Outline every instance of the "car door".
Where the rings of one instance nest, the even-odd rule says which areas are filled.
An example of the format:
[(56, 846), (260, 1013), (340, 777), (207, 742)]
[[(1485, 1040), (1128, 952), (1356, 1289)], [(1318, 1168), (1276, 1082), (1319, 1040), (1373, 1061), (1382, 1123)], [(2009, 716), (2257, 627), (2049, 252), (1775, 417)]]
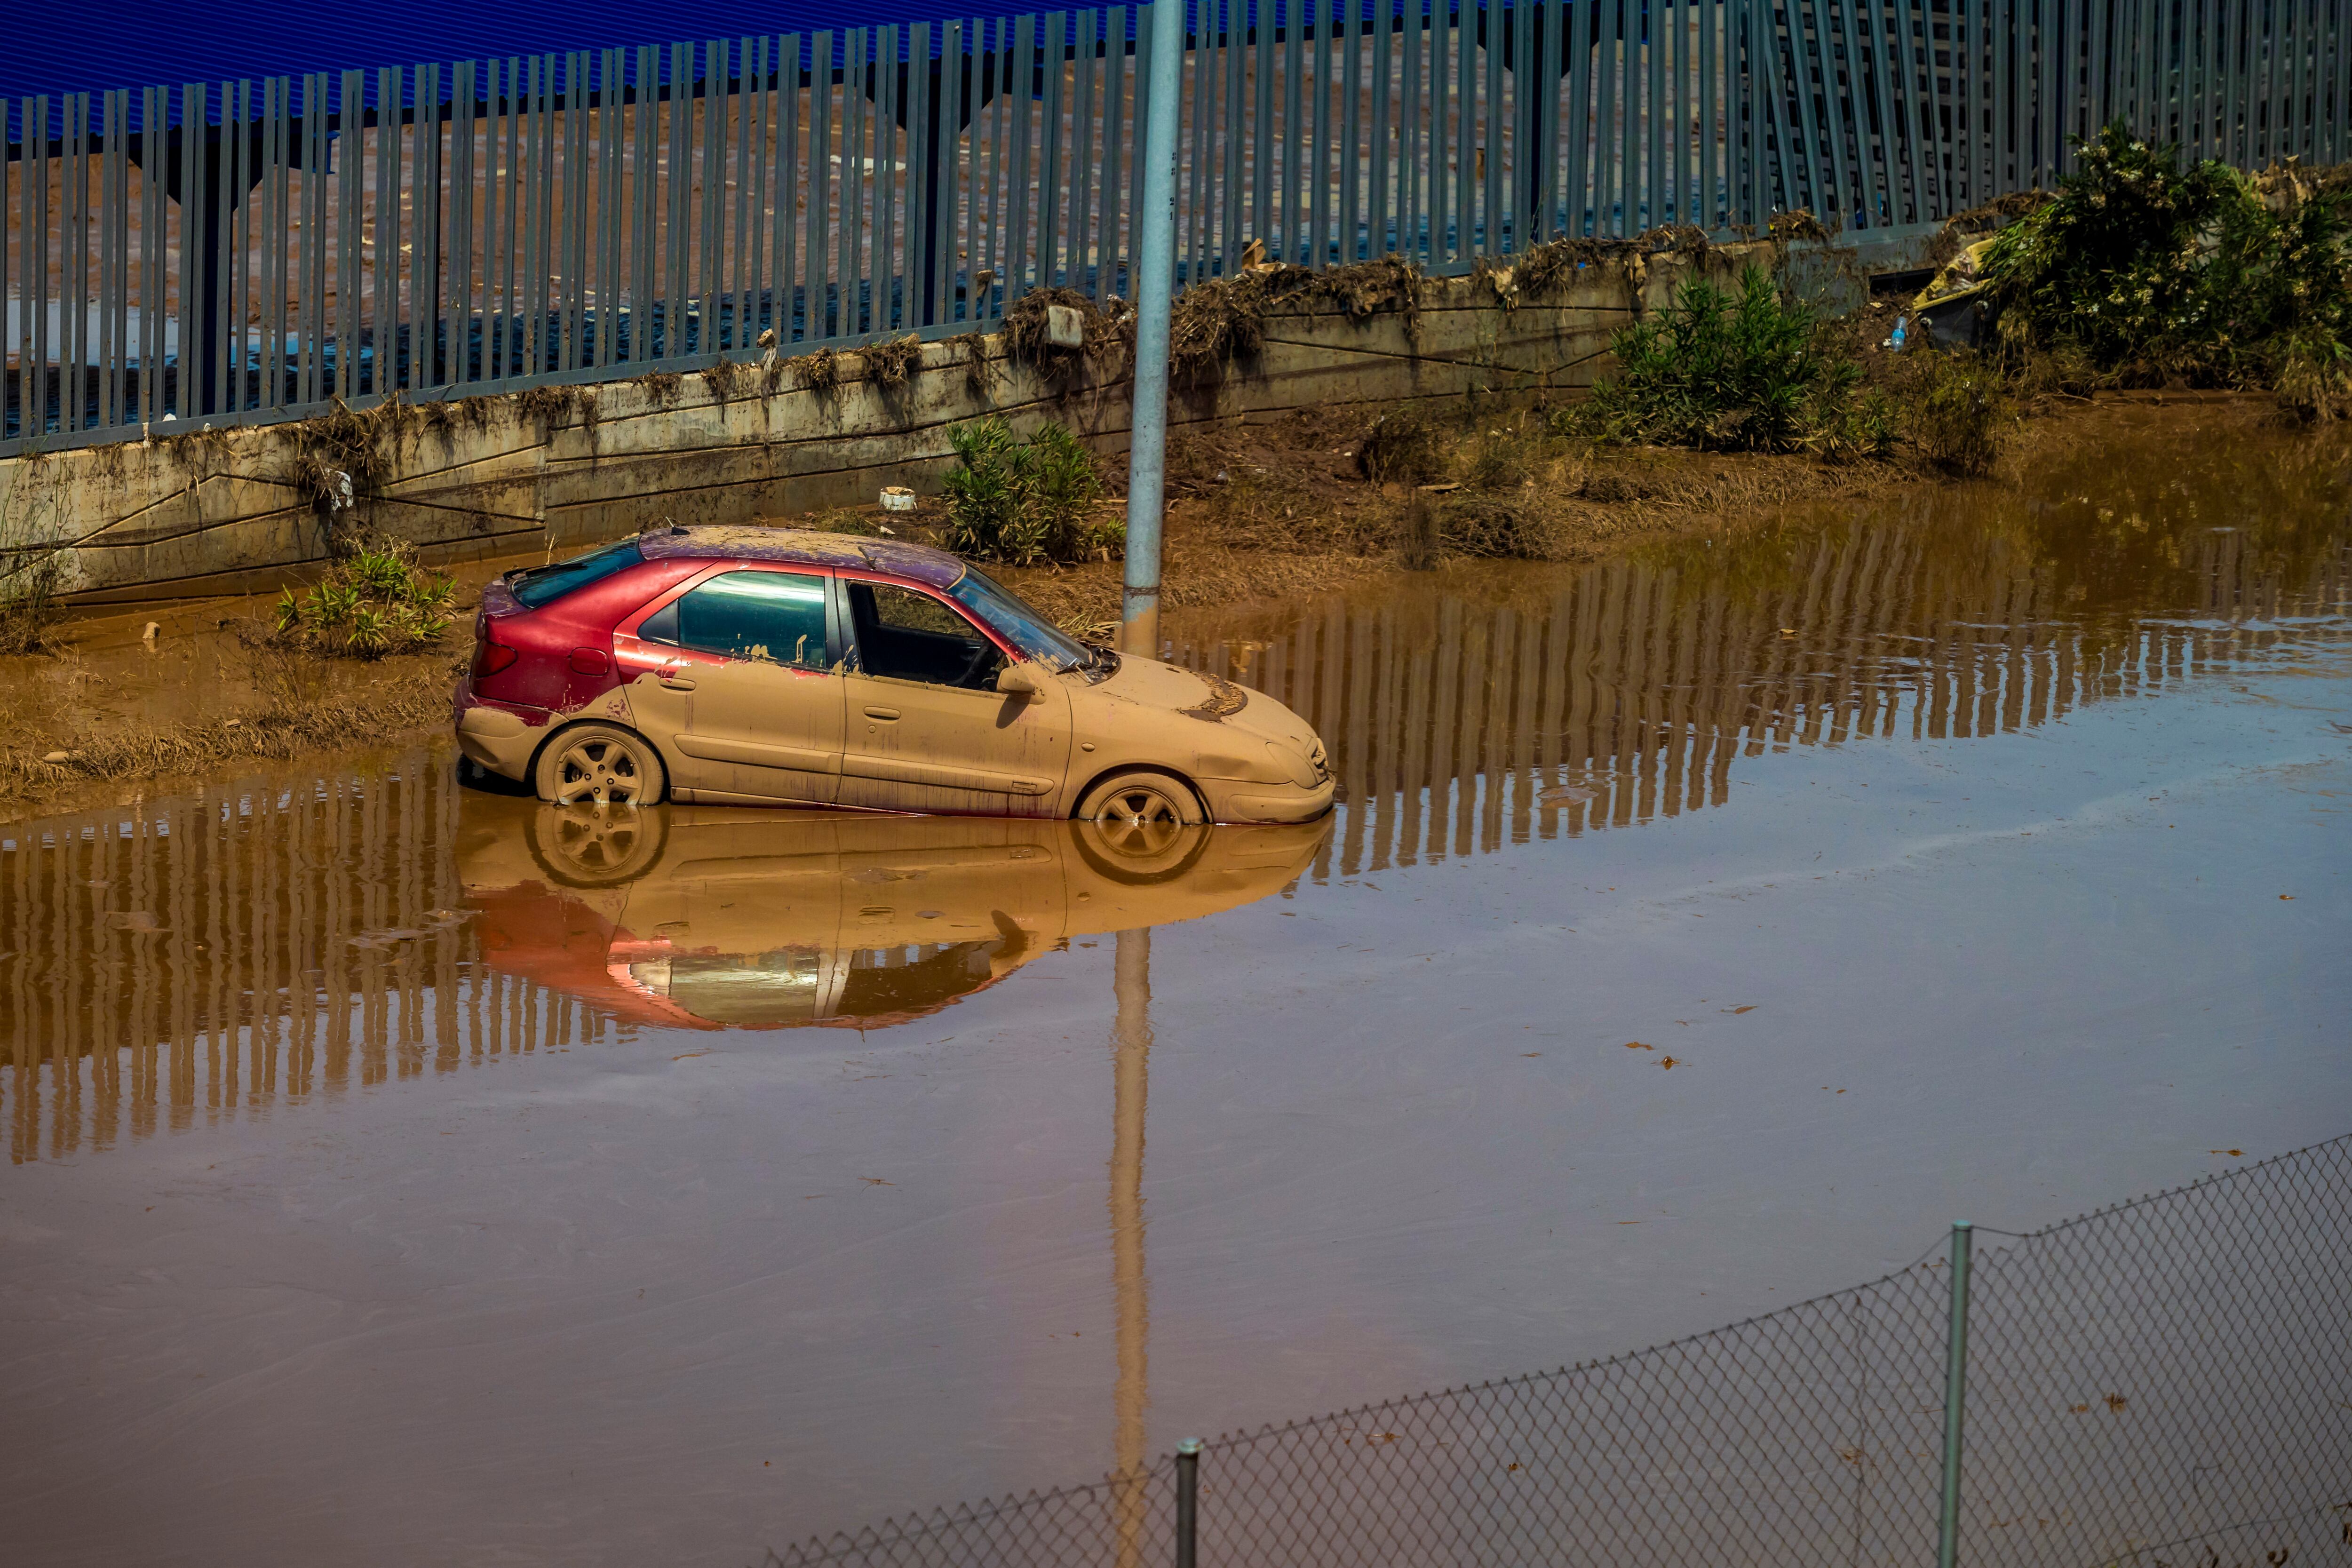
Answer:
[(1050, 809), (1069, 763), (1069, 698), (1057, 681), (1046, 679), (1038, 697), (997, 692), (992, 684), (1006, 658), (1001, 645), (946, 600), (908, 584), (845, 575), (840, 579), (842, 609), (854, 644), (844, 679), (847, 714), (839, 804), (913, 811), (1040, 816)]
[(680, 798), (721, 802), (832, 804), (837, 795), (845, 721), (844, 680), (838, 670), (829, 580), (823, 574), (732, 563), (696, 580), (616, 630), (615, 652), (625, 670), (642, 671), (628, 690), (638, 725), (664, 747)]

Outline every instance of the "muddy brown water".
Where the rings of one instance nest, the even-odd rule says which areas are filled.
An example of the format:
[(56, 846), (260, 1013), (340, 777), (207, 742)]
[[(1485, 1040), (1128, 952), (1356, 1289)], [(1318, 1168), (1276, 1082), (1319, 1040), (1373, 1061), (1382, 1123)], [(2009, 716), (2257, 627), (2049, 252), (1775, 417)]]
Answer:
[(0, 1308), (8, 1322), (0, 1534), (33, 1562), (756, 1563), (766, 1545), (950, 1500), (1068, 1480), (1216, 1431), (1660, 1342), (1903, 1265), (1957, 1215), (2018, 1229), (2347, 1130), (2347, 802), (2352, 801), (2352, 458), (2344, 442), (2259, 434), (2196, 446), (2127, 411), (2078, 456), (2026, 484), (1797, 512), (1742, 534), (1676, 540), (1596, 567), (1465, 566), (1312, 602), (1171, 621), (1178, 658), (1283, 697), (1330, 742), (1346, 801), (1328, 823), (1124, 845), (1072, 826), (665, 809), (629, 818), (563, 814), (465, 784), (438, 748), (248, 778), (0, 829)]

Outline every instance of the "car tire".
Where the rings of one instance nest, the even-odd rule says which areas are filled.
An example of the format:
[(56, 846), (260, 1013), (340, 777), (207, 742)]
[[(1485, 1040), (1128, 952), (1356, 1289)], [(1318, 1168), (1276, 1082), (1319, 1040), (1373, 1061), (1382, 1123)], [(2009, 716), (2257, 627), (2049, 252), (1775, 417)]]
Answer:
[(591, 721), (559, 731), (541, 750), (532, 773), (537, 797), (551, 804), (648, 806), (660, 803), (667, 791), (667, 770), (656, 748), (640, 734), (615, 725)]
[(1079, 845), (1088, 859), (1107, 868), (1118, 867), (1122, 880), (1179, 872), (1198, 855), (1208, 816), (1190, 786), (1167, 773), (1137, 770), (1112, 774), (1087, 790), (1076, 815), (1080, 824)]

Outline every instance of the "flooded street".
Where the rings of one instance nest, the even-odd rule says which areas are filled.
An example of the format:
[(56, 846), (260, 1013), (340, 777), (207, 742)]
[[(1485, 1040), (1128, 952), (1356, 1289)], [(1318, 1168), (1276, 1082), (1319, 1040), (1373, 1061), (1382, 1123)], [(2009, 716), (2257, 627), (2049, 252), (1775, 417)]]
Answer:
[(1326, 822), (1129, 842), (1079, 825), (662, 807), (636, 816), (561, 811), (461, 781), (446, 748), (268, 775), (0, 828), (0, 1392), (9, 1408), (0, 1534), (25, 1563), (751, 1564), (771, 1545), (957, 1500), (1082, 1479), (1198, 1436), (1660, 1342), (1906, 1265), (1957, 1215), (2017, 1230), (2346, 1131), (2352, 1107), (2352, 451), (2342, 438), (2240, 434), (2187, 447), (2149, 409), (2116, 409), (2105, 439), (2019, 489), (1965, 486), (1791, 512), (1769, 528), (1649, 545), (1599, 566), (1463, 565), (1302, 604), (1172, 618), (1177, 658), (1285, 700), (1328, 742), (1344, 803)]

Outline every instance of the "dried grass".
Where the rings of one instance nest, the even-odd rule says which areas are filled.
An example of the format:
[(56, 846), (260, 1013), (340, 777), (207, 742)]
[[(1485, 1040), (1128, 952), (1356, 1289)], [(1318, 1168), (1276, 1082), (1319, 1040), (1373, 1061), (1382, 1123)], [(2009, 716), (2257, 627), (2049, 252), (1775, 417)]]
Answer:
[(530, 387), (516, 395), (516, 405), (522, 415), (550, 433), (572, 424), (592, 428), (596, 421), (596, 397), (593, 386), (547, 386)]
[(60, 650), (62, 644), (55, 630), (63, 615), (54, 600), (61, 572), (58, 555), (50, 553), (28, 560), (21, 555), (10, 561), (5, 573), (0, 573), (0, 655), (49, 655)]
[(919, 334), (909, 333), (890, 342), (870, 345), (860, 351), (867, 367), (869, 378), (879, 390), (893, 394), (907, 387), (922, 368), (922, 343)]
[[(100, 783), (119, 784), (194, 773), (232, 763), (295, 758), (323, 751), (404, 741), (420, 730), (439, 730), (448, 724), (450, 687), (457, 667), (444, 658), (422, 658), (383, 666), (364, 694), (321, 701), (284, 691), (241, 711), (199, 721), (166, 724), (113, 721), (101, 732), (28, 742), (0, 742), (0, 805), (13, 809), (39, 804)], [(52, 763), (44, 757), (61, 750), (68, 759)]]
[(1773, 213), (1768, 223), (1768, 235), (1772, 241), (1781, 244), (1809, 240), (1828, 240), (1834, 231), (1825, 226), (1808, 207)]
[(830, 348), (821, 348), (783, 362), (783, 367), (802, 388), (829, 395), (839, 384), (841, 378), (839, 357)]
[(656, 406), (667, 406), (676, 400), (682, 385), (682, 377), (675, 372), (654, 371), (637, 378), (639, 384), (645, 390), (650, 401)]
[(1417, 330), (1423, 276), (1411, 263), (1393, 256), (1318, 272), (1287, 264), (1262, 265), (1232, 277), (1207, 280), (1187, 289), (1174, 303), (1171, 334), (1171, 367), (1194, 383), (1223, 374), (1226, 365), (1253, 361), (1263, 348), (1265, 318), (1275, 306), (1336, 307), (1353, 322), (1381, 312), (1402, 314), (1409, 333)]
[(715, 401), (722, 403), (732, 400), (737, 395), (737, 388), (740, 381), (755, 374), (755, 366), (730, 359), (720, 355), (702, 373), (707, 384)]
[[(1058, 392), (1065, 391), (1086, 372), (1098, 384), (1118, 380), (1132, 361), (1135, 320), (1130, 313), (1108, 314), (1097, 309), (1091, 300), (1076, 290), (1058, 286), (1030, 289), (1004, 313), (1002, 330), (1009, 360), (1029, 369)], [(1054, 306), (1065, 306), (1077, 312), (1082, 325), (1083, 346), (1070, 347), (1051, 341), (1048, 313)]]

